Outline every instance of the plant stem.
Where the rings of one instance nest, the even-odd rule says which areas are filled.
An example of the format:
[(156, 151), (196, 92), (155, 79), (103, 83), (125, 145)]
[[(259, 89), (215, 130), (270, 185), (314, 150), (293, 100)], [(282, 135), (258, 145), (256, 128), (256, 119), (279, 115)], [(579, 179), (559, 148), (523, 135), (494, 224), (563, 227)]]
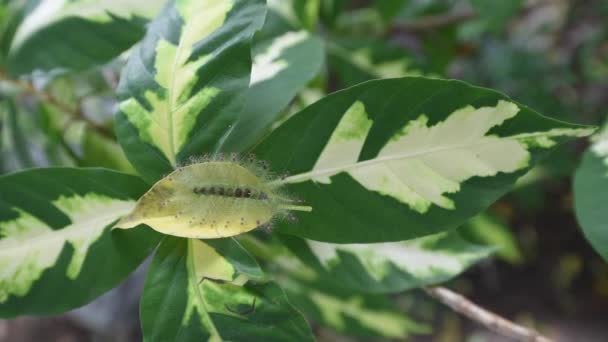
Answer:
[(436, 286), (438, 287), (430, 287), (423, 289), (427, 294), (459, 313), (479, 323), (489, 329), (497, 333), (514, 339), (519, 341), (532, 342), (549, 342), (553, 341), (542, 335), (536, 331), (519, 325), (487, 310), (478, 306), (465, 297), (444, 287)]
[(414, 20), (406, 22), (396, 22), (392, 28), (407, 31), (426, 31), (468, 21), (476, 18), (479, 15), (473, 11), (468, 11), (460, 13), (452, 13), (420, 17)]

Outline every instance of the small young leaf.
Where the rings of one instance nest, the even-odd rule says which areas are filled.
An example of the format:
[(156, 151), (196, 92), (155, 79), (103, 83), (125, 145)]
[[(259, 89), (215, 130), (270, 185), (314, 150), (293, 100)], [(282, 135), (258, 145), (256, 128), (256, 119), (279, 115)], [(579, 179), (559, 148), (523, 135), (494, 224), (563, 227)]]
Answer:
[(370, 81), (331, 95), (301, 111), (272, 133), (256, 150), (258, 157), (268, 160), (273, 168), (291, 173), (282, 183), (288, 185), (289, 192), (297, 195), (316, 209), (309, 214), (299, 216), (300, 222), (297, 226), (279, 225), (281, 231), (320, 241), (347, 243), (380, 242), (410, 239), (442, 231), (459, 225), (485, 208), (503, 194), (552, 147), (565, 140), (590, 134), (593, 128), (564, 123), (544, 117), (494, 91), (471, 86), (459, 81), (408, 77), (404, 78)]
[(606, 203), (608, 203), (608, 128), (604, 128), (601, 132), (593, 138), (593, 144), (584, 155), (582, 162), (575, 174), (574, 181), (574, 204), (577, 219), (587, 239), (595, 249), (604, 259), (608, 261), (608, 212), (606, 209)]
[(440, 283), (449, 280), (492, 253), (495, 248), (471, 244), (462, 238), (455, 230), (408, 241), (388, 243), (362, 244), (334, 244), (301, 239), (285, 235), (281, 238), (293, 252), (305, 263), (319, 272), (324, 279), (338, 286), (365, 293), (390, 293), (399, 292), (423, 286)]
[(83, 305), (116, 285), (141, 263), (158, 241), (157, 234), (147, 229), (111, 232), (110, 227), (119, 217), (132, 209), (136, 199), (145, 191), (146, 185), (136, 177), (100, 169), (51, 168), (47, 169), (34, 169), (0, 177), (0, 262), (3, 271), (0, 276), (0, 317), (11, 317), (26, 314), (55, 314)]
[(202, 151), (215, 151), (232, 129), (239, 116), (245, 98), (251, 68), (250, 41), (255, 31), (261, 27), (265, 14), (265, 7), (262, 0), (249, 1), (241, 0), (177, 0), (170, 3), (150, 25), (142, 43), (131, 55), (122, 73), (119, 89), (122, 99), (119, 113), (115, 118), (118, 138), (129, 159), (142, 176), (151, 183), (156, 181), (169, 171), (179, 162)]
[(248, 279), (239, 274), (243, 269), (232, 265), (232, 261), (227, 256), (225, 260), (218, 249), (214, 257), (208, 251), (214, 248), (205, 242), (167, 237), (161, 244), (152, 262), (146, 281), (140, 309), (145, 342), (166, 341), (199, 341), (203, 340), (224, 341), (312, 341), (313, 337), (305, 320), (288, 302), (282, 290), (272, 283), (260, 284), (245, 283)]

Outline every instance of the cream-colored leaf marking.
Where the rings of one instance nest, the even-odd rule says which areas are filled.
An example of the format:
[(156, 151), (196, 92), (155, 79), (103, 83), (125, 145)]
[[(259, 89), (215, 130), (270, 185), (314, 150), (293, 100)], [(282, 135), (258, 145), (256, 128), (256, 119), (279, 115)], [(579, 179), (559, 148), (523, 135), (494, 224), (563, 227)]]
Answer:
[(138, 130), (142, 140), (158, 147), (165, 155), (174, 166), (175, 157), (185, 143), (196, 122), (197, 116), (212, 100), (221, 91), (217, 88), (207, 87), (202, 89), (193, 94), (192, 91), (198, 79), (196, 73), (199, 68), (207, 62), (209, 56), (203, 56), (191, 61), (194, 44), (208, 36), (221, 27), (225, 20), (227, 14), (233, 6), (233, 1), (227, 0), (177, 0), (176, 7), (183, 20), (179, 42), (177, 46), (163, 39), (159, 39), (156, 49), (155, 67), (156, 71), (155, 80), (163, 88), (159, 90), (147, 90), (144, 95), (151, 107), (151, 112), (133, 97), (123, 101), (120, 105), (121, 110), (125, 113), (129, 120)]
[(89, 20), (103, 23), (112, 21), (114, 16), (126, 18), (131, 18), (135, 16), (150, 18), (154, 16), (165, 2), (162, 0), (79, 0), (75, 1), (65, 0), (54, 0), (50, 1), (41, 1), (39, 5), (30, 13), (26, 17), (19, 27), (12, 42), (11, 50), (17, 49), (24, 41), (37, 31), (61, 20), (70, 17), (77, 17)]
[[(593, 145), (592, 143), (591, 150), (595, 155), (603, 159), (605, 164), (608, 168), (608, 125), (601, 129), (602, 130), (592, 137)], [(608, 174), (608, 169), (607, 172)]]
[(196, 312), (200, 318), (203, 325), (208, 328), (211, 335), (209, 341), (221, 341), (222, 339), (216, 327), (209, 314), (211, 307), (206, 298), (206, 293), (203, 291), (204, 281), (225, 281), (240, 286), (244, 285), (248, 280), (246, 276), (237, 272), (233, 265), (210, 246), (202, 241), (194, 239), (188, 239), (188, 245), (187, 268), (188, 275), (187, 302), (182, 322), (185, 327), (189, 324), (193, 314)]
[(348, 329), (348, 323), (344, 316), (354, 319), (368, 329), (376, 332), (382, 336), (386, 337), (397, 338), (407, 336), (409, 331), (421, 329), (415, 323), (409, 320), (399, 313), (374, 309), (366, 308), (362, 297), (355, 296), (346, 300), (334, 297), (324, 293), (312, 290), (309, 294), (311, 300), (315, 303), (323, 318), (333, 326), (343, 329)]
[(264, 52), (257, 54), (254, 58), (254, 62), (252, 68), (251, 79), (250, 84), (252, 85), (272, 78), (284, 69), (288, 67), (288, 61), (282, 58), (281, 57), (282, 53), (287, 49), (303, 41), (308, 37), (308, 33), (305, 31), (300, 31), (298, 32), (288, 32), (274, 39)]
[(359, 161), (359, 156), (373, 122), (368, 116), (362, 103), (356, 101), (345, 113), (311, 171), (286, 178), (283, 183), (296, 183), (310, 180), (321, 183), (330, 183), (333, 176), (344, 171), (368, 189), (397, 199), (419, 213), (425, 213), (433, 205), (446, 209), (455, 209), (455, 203), (444, 194), (460, 192), (461, 183), (473, 177), (488, 177), (503, 173), (511, 173), (526, 167), (531, 156), (528, 150), (531, 146), (546, 148), (554, 145), (553, 136), (583, 136), (590, 133), (589, 129), (554, 129), (549, 131), (521, 134), (509, 137), (499, 137), (487, 134), (492, 128), (517, 115), (519, 108), (513, 103), (500, 100), (495, 107), (479, 107), (467, 106), (453, 112), (443, 121), (429, 127), (427, 118), (424, 114), (411, 121), (389, 140), (374, 159)]
[[(187, 269), (188, 275), (187, 302), (181, 325), (187, 326), (190, 322), (193, 313), (196, 311), (199, 315), (202, 325), (208, 328), (211, 336), (208, 341), (222, 341), (220, 334), (209, 314), (209, 306), (205, 299), (205, 295), (202, 290), (203, 284), (203, 277), (209, 277), (213, 279), (229, 281), (233, 279), (234, 270), (230, 264), (227, 269), (223, 263), (226, 261), (208, 246), (199, 240), (188, 239)], [(203, 265), (208, 262), (215, 263), (217, 267), (207, 267)], [(206, 255), (211, 256), (213, 260), (204, 260), (200, 258)]]
[(94, 194), (88, 194), (83, 196), (61, 197), (52, 204), (67, 215), (72, 223), (62, 229), (54, 230), (44, 223), (28, 213), (17, 208), (13, 208), (21, 215), (12, 221), (0, 222), (0, 303), (6, 301), (11, 296), (25, 296), (32, 286), (40, 277), (44, 271), (55, 264), (65, 244), (69, 243), (73, 249), (73, 254), (67, 269), (66, 276), (71, 279), (75, 279), (79, 274), (89, 248), (101, 235), (106, 227), (120, 216), (129, 212), (134, 206), (134, 202), (119, 200)]
[(333, 244), (308, 240), (308, 244), (321, 263), (330, 270), (340, 261), (337, 252), (338, 250), (355, 255), (363, 265), (369, 275), (380, 282), (391, 273), (391, 264), (401, 270), (418, 278), (433, 278), (447, 274), (455, 275), (463, 271), (474, 262), (488, 255), (489, 251), (472, 245), (470, 249), (460, 249), (456, 252), (445, 249), (430, 249), (426, 247), (429, 242), (444, 237), (443, 233), (403, 242), (360, 244)]

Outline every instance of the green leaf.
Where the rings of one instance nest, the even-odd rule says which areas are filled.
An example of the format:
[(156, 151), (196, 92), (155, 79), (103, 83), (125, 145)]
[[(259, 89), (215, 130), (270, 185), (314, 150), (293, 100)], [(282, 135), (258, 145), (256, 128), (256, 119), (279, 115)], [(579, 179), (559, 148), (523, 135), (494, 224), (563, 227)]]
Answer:
[(407, 317), (405, 313), (399, 312), (387, 297), (383, 295), (374, 295), (358, 293), (317, 281), (301, 281), (287, 278), (281, 282), (288, 295), (289, 300), (307, 316), (317, 323), (330, 328), (342, 334), (359, 337), (380, 337), (398, 339), (404, 339), (412, 335), (426, 334), (430, 332), (430, 327), (416, 322)]
[(285, 235), (282, 239), (290, 249), (295, 254), (307, 265), (320, 273), (323, 278), (341, 287), (365, 293), (392, 293), (443, 282), (449, 280), (492, 253), (495, 248), (472, 244), (465, 240), (455, 231), (450, 231), (407, 241), (387, 243), (363, 244), (334, 244), (302, 239)]
[(321, 2), (320, 0), (269, 0), (268, 5), (272, 10), (276, 12), (289, 22), (291, 26), (305, 29), (309, 31), (313, 31), (318, 21)]
[(403, 8), (409, 1), (405, 0), (374, 0), (374, 6), (378, 11), (381, 15), (384, 21), (388, 23), (394, 18), (400, 14), (400, 12)]
[(128, 173), (135, 173), (135, 171), (127, 159), (123, 151), (115, 140), (109, 139), (101, 135), (92, 129), (84, 127), (81, 138), (82, 157), (80, 161), (80, 165), (85, 166), (99, 166), (116, 170)]
[(301, 111), (272, 133), (255, 151), (258, 157), (268, 160), (273, 170), (286, 171), (293, 174), (280, 182), (288, 185), (287, 189), (313, 207), (312, 213), (298, 213), (299, 225), (278, 223), (279, 231), (321, 241), (347, 243), (381, 242), (404, 240), (431, 234), (455, 227), (483, 210), (511, 188), (516, 180), (533, 166), (535, 162), (559, 142), (590, 134), (593, 129), (546, 118), (524, 106), (515, 103), (500, 93), (455, 81), (411, 77), (372, 81), (330, 95)]
[(158, 241), (157, 234), (148, 229), (140, 229), (129, 231), (113, 231), (109, 228), (119, 217), (132, 209), (136, 200), (146, 189), (146, 185), (136, 177), (101, 169), (50, 168), (29, 170), (0, 177), (0, 238), (0, 264), (3, 271), (0, 276), (0, 317), (11, 317), (26, 314), (55, 314), (83, 305), (116, 285), (141, 263)]
[(164, 3), (164, 0), (128, 0), (124, 1), (108, 0), (56, 0), (52, 1), (42, 1), (30, 12), (26, 16), (18, 28), (12, 41), (8, 58), (8, 67), (10, 72), (17, 75), (39, 70), (49, 71), (55, 69), (81, 70), (107, 62), (128, 49), (143, 36), (146, 19), (155, 15)]
[(20, 22), (23, 20), (24, 14), (24, 0), (15, 0), (11, 1), (3, 1), (0, 5), (0, 65), (4, 65), (12, 41)]
[(349, 87), (368, 80), (382, 78), (391, 78), (407, 76), (421, 76), (422, 72), (413, 57), (404, 52), (402, 47), (396, 46), (391, 42), (378, 41), (374, 39), (352, 39), (328, 43), (328, 59), (330, 67), (336, 78), (342, 88)]
[(251, 68), (250, 41), (254, 32), (261, 27), (266, 12), (263, 0), (250, 1), (212, 0), (203, 1), (189, 0), (177, 0), (166, 7), (150, 25), (142, 43), (132, 54), (122, 73), (119, 89), (122, 95), (119, 113), (115, 119), (118, 138), (130, 161), (145, 179), (151, 182), (155, 181), (172, 169), (176, 164), (192, 155), (216, 150), (230, 133), (239, 116), (244, 103)]
[(6, 122), (7, 126), (5, 131), (9, 137), (11, 145), (15, 152), (18, 161), (22, 168), (29, 168), (35, 166), (35, 162), (33, 160), (29, 149), (28, 140), (25, 135), (25, 131), (21, 124), (23, 116), (19, 114), (17, 108), (13, 99), (8, 99), (5, 104), (6, 108)]
[(200, 341), (204, 340), (217, 341), (312, 341), (313, 338), (305, 320), (287, 301), (285, 294), (279, 287), (271, 283), (257, 283), (247, 282), (248, 277), (252, 273), (244, 270), (256, 269), (251, 264), (245, 268), (234, 260), (241, 259), (243, 251), (241, 247), (236, 248), (241, 257), (233, 255), (235, 240), (225, 240), (223, 249), (200, 240), (173, 238), (166, 238), (161, 244), (152, 262), (145, 285), (140, 311), (144, 336), (144, 341)]
[(584, 155), (582, 163), (576, 171), (574, 179), (574, 204), (577, 219), (587, 239), (598, 253), (608, 262), (608, 213), (606, 209), (606, 203), (608, 203), (608, 129), (604, 127), (603, 131), (594, 137), (594, 143)]
[(245, 151), (254, 144), (259, 142), (262, 137), (270, 132), (273, 124), (283, 115), (283, 111), (298, 93), (320, 72), (324, 59), (324, 53), (321, 40), (305, 31), (282, 31), (278, 33), (271, 32), (270, 15), (260, 34), (264, 39), (258, 40), (254, 46), (254, 60), (250, 88), (247, 94), (246, 104), (233, 130), (222, 144), (221, 149), (229, 151)]
[(496, 247), (496, 256), (512, 264), (518, 265), (524, 263), (524, 257), (522, 252), (519, 247), (516, 239), (513, 235), (508, 226), (497, 217), (493, 216), (486, 212), (476, 216), (471, 219), (458, 229), (462, 236), (473, 243)]

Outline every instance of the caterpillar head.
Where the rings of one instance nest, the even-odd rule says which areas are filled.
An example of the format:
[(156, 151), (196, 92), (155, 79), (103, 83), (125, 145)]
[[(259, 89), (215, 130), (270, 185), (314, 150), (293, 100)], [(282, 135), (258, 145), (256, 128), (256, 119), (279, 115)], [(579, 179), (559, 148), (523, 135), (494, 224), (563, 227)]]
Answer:
[(301, 205), (292, 200), (282, 191), (280, 182), (267, 172), (268, 165), (251, 157), (241, 160), (234, 155), (195, 160), (192, 164), (179, 168), (159, 181), (145, 194), (140, 198), (132, 212), (117, 223), (117, 228), (131, 228), (143, 223), (164, 234), (190, 238), (220, 238), (234, 236), (268, 224), (276, 217), (289, 217), (289, 210), (304, 211), (312, 211), (311, 207)]

